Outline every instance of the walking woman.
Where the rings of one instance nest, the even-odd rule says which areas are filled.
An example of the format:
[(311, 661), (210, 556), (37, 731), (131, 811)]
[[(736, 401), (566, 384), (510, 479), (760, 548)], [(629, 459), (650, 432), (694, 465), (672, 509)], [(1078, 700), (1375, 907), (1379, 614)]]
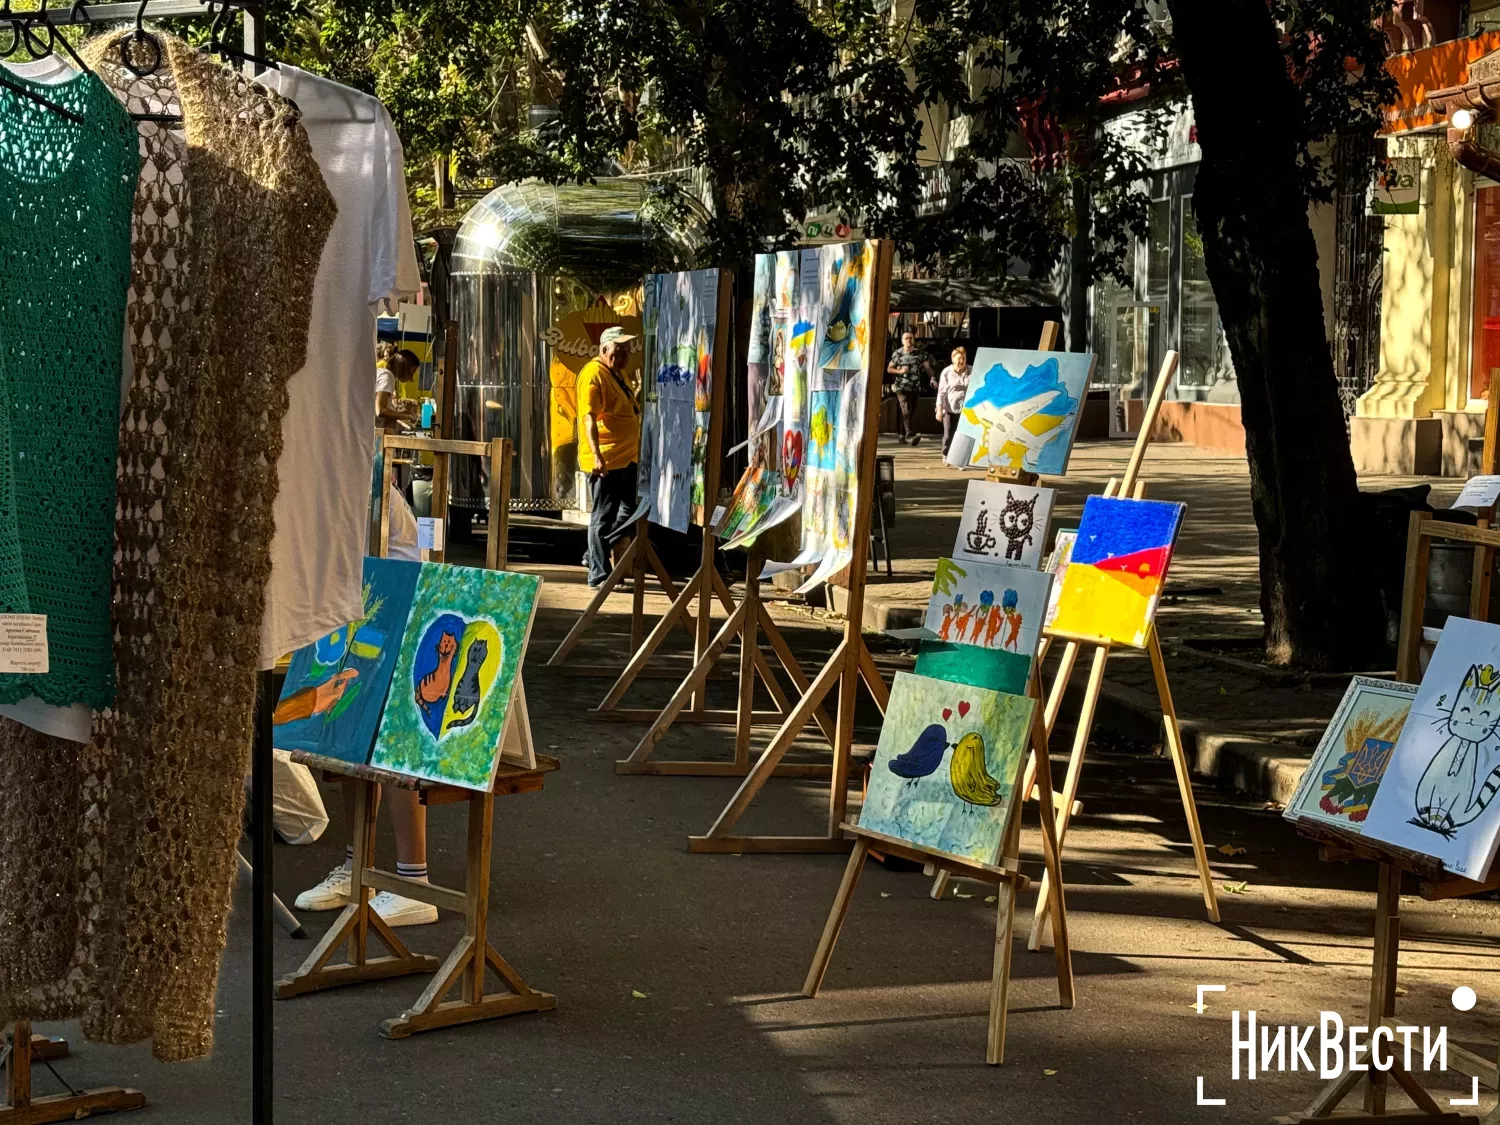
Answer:
[(937, 416), (942, 425), (942, 450), (945, 458), (953, 439), (965, 400), (972, 369), (968, 365), (965, 348), (955, 347), (951, 354), (952, 363), (941, 371), (938, 385), (936, 410)]

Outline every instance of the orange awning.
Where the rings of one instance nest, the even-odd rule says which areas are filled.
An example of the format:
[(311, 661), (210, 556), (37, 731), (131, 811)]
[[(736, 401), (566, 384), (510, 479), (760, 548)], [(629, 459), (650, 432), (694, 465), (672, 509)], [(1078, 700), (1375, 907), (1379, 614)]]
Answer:
[(1410, 52), (1393, 55), (1386, 62), (1387, 69), (1397, 80), (1399, 91), (1397, 102), (1385, 109), (1386, 126), (1381, 131), (1383, 136), (1433, 127), (1443, 123), (1445, 117), (1427, 103), (1427, 91), (1459, 86), (1467, 83), (1469, 63), (1500, 48), (1500, 31), (1491, 31), (1475, 37), (1455, 40)]

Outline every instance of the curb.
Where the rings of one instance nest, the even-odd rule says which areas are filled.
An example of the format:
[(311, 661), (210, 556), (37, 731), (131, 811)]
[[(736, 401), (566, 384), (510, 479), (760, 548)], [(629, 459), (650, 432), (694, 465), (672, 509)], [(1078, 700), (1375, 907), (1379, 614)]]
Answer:
[[(1310, 759), (1311, 752), (1303, 748), (1260, 739), (1199, 720), (1180, 720), (1184, 748), (1193, 772), (1218, 783), (1282, 805), (1291, 799)], [(1163, 740), (1162, 718), (1155, 696), (1105, 678), (1095, 718), (1126, 736), (1158, 746)], [(1082, 701), (1082, 684), (1070, 685), (1067, 701), (1076, 707)]]
[[(867, 631), (882, 632), (888, 629), (912, 628), (921, 627), (925, 618), (925, 606), (917, 606), (904, 602), (889, 601), (869, 595), (867, 588), (862, 615), (862, 628)], [(831, 609), (839, 613), (847, 613), (848, 590), (842, 587), (831, 587), (832, 603)]]

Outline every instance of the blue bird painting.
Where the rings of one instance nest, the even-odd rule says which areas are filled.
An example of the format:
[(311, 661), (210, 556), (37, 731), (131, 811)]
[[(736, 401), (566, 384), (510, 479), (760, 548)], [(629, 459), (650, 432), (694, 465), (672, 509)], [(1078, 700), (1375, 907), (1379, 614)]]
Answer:
[(934, 722), (926, 727), (907, 751), (888, 762), (888, 768), (894, 774), (912, 780), (927, 776), (935, 772), (941, 763), (948, 746), (945, 727)]

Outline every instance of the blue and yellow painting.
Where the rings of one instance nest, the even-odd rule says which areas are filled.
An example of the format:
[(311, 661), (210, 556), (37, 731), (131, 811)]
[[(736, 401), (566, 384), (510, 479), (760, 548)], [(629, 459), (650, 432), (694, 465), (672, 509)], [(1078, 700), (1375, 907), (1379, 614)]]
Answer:
[(1028, 746), (1035, 701), (1029, 698), (907, 673), (896, 673), (859, 822), (860, 826), (901, 839), (920, 848), (990, 864), (995, 863)]
[(819, 368), (842, 370), (863, 370), (868, 346), (868, 326), (869, 284), (874, 256), (872, 245), (866, 242), (856, 242), (821, 247), (822, 297), (821, 311), (823, 316), (818, 361)]
[(280, 749), (304, 751), (351, 764), (368, 764), (422, 567), (421, 563), (366, 557), (363, 572), (363, 611), (360, 618), (294, 653), (273, 718), (273, 744)]
[(1065, 474), (1093, 361), (1092, 354), (980, 348), (975, 356), (974, 371), (957, 430), (948, 455), (948, 463), (957, 467), (1009, 468), (1046, 475)]
[(493, 777), (536, 605), (541, 580), (532, 575), (423, 563), (403, 643), (371, 760), (376, 767), (427, 780), (473, 789), (488, 789)]

